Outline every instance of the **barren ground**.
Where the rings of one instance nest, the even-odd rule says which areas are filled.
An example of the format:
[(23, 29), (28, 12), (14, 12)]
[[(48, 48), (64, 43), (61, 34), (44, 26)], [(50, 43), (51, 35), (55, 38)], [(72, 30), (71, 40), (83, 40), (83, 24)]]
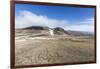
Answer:
[(68, 38), (67, 36), (65, 37), (66, 36), (59, 38), (61, 37), (53, 37), (49, 36), (51, 37), (29, 37), (31, 38), (27, 37), (28, 38), (24, 37), (20, 37), (22, 38), (16, 37), (15, 42), (15, 64), (16, 66), (21, 65), (29, 65), (46, 64), (61, 63), (69, 63), (73, 62), (74, 63), (79, 62), (94, 61), (94, 44), (93, 39), (89, 38), (82, 37)]

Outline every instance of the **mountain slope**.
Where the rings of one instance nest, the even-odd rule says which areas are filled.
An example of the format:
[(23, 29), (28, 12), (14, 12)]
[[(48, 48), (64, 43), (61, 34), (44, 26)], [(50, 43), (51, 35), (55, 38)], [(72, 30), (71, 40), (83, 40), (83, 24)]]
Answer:
[(52, 28), (51, 28), (44, 26), (45, 27), (41, 26), (32, 26), (28, 27), (20, 29), (16, 29), (16, 32), (22, 33), (26, 33), (31, 34), (29, 33), (34, 34), (39, 34), (50, 35), (50, 29), (54, 31), (51, 31), (55, 34), (53, 35), (63, 35), (76, 36), (93, 36), (93, 34), (91, 33), (79, 31), (73, 31), (67, 30), (67, 31), (60, 27)]

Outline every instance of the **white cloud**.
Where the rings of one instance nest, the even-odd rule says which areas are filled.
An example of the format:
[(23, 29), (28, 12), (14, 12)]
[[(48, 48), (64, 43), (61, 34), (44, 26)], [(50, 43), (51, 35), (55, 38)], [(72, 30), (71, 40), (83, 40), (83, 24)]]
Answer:
[(47, 26), (51, 28), (57, 27), (61, 27), (65, 29), (66, 30), (82, 31), (93, 32), (94, 32), (94, 18), (89, 18), (85, 20), (81, 21), (77, 23), (73, 23), (73, 24), (69, 22), (71, 21), (65, 20), (60, 20), (48, 18), (47, 16), (39, 15), (33, 13), (29, 11), (20, 11), (19, 13), (15, 18), (15, 28), (22, 28), (30, 26)]
[(52, 28), (57, 27), (64, 27), (67, 23), (67, 21), (65, 20), (63, 20), (51, 19), (46, 16), (34, 14), (34, 13), (27, 11), (22, 11), (18, 13), (20, 14), (19, 15), (15, 17), (15, 27), (18, 28), (22, 28), (30, 26), (47, 26)]
[(74, 25), (70, 25), (65, 28), (67, 30), (82, 31), (90, 32), (94, 32), (94, 18), (91, 18), (84, 20), (78, 23), (80, 24), (76, 25), (78, 24)]

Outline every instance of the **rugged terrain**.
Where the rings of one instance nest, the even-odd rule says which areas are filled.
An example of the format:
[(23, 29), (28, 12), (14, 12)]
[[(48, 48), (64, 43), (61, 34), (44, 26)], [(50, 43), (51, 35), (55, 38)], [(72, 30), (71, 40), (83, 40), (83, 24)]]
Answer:
[(85, 32), (85, 34), (81, 32), (77, 32), (77, 34), (74, 32), (68, 31), (70, 32), (63, 30), (65, 29), (60, 28), (56, 28), (52, 29), (54, 30), (54, 36), (50, 35), (49, 28), (47, 27), (27, 27), (29, 28), (20, 29), (16, 29), (15, 32), (15, 64), (16, 66), (21, 65), (30, 65), (45, 64), (62, 63), (70, 63), (85, 62), (89, 62), (94, 61), (94, 40), (93, 35), (91, 36), (90, 34), (86, 34)]

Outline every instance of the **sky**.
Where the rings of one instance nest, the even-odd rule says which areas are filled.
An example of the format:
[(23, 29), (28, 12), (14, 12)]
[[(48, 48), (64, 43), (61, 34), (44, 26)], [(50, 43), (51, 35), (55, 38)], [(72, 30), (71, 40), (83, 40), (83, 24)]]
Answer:
[(94, 32), (94, 8), (85, 8), (79, 7), (63, 6), (52, 6), (40, 5), (24, 4), (15, 4), (15, 28), (23, 28), (31, 26), (47, 26), (51, 28), (60, 27), (66, 30), (80, 31), (93, 32)]

